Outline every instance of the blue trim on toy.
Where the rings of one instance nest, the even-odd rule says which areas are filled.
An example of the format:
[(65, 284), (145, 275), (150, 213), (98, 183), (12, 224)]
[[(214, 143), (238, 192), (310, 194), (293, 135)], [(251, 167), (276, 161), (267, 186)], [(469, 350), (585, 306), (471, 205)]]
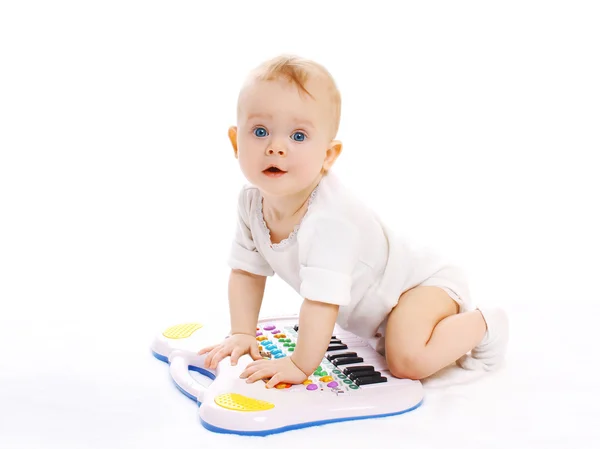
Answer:
[[(261, 431), (236, 431), (222, 428), (209, 424), (200, 418), (201, 425), (208, 430), (216, 433), (241, 435), (248, 436), (266, 436), (270, 435), (298, 429), (328, 424), (338, 422), (389, 417), (403, 414), (415, 410), (423, 404), (424, 397), (419, 403), (412, 407), (402, 411), (376, 415), (361, 416), (324, 420), (295, 424), (278, 428)], [(208, 377), (213, 380), (216, 378), (214, 373), (189, 364), (188, 368)], [(174, 385), (187, 397), (197, 402), (198, 407), (202, 406), (198, 399), (185, 391), (173, 380)], [(152, 351), (155, 358), (169, 364), (168, 358)]]
[[(215, 374), (211, 372), (201, 368), (192, 365), (188, 365), (188, 370), (196, 371), (205, 376), (208, 377), (212, 380), (216, 378)], [(198, 403), (199, 407), (201, 404), (196, 397), (190, 394), (184, 390), (172, 379), (174, 384), (180, 392), (190, 399)], [(153, 351), (152, 352), (155, 358), (170, 365), (168, 358)]]
[(333, 419), (316, 421), (305, 423), (295, 424), (274, 429), (259, 431), (235, 431), (214, 426), (200, 419), (202, 426), (213, 432), (225, 434), (232, 434), (248, 436), (266, 436), (270, 435), (298, 429), (328, 424), (338, 422), (366, 419), (381, 418), (403, 414), (414, 410), (422, 405), (425, 399), (422, 399), (418, 404), (406, 410), (384, 414), (376, 415), (361, 416)]

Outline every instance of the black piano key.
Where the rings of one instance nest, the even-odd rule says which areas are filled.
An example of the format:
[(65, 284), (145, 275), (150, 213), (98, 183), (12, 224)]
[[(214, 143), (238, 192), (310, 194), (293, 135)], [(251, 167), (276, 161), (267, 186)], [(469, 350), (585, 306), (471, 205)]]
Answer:
[(345, 357), (341, 358), (333, 359), (332, 363), (337, 366), (349, 364), (359, 363), (364, 361), (365, 360), (361, 357)]
[(336, 339), (332, 338), (330, 341), (330, 344), (343, 344), (341, 340), (340, 339)]
[(294, 325), (293, 329), (297, 332), (299, 328), (298, 324)]
[(348, 346), (344, 344), (336, 344), (332, 345), (329, 345), (327, 349), (327, 351), (332, 351), (348, 349)]
[(356, 380), (360, 378), (367, 377), (380, 377), (382, 373), (375, 371), (358, 371), (351, 373), (347, 376), (352, 380)]
[(360, 371), (369, 371), (373, 372), (374, 370), (374, 366), (366, 365), (355, 365), (357, 366), (353, 366), (344, 368), (343, 372), (346, 376), (347, 375), (353, 372)]
[(355, 384), (359, 386), (364, 385), (387, 382), (387, 378), (383, 376), (372, 376), (370, 377), (361, 377), (354, 381)]
[(332, 361), (337, 358), (348, 357), (356, 357), (358, 353), (354, 352), (344, 352), (346, 353), (329, 354), (326, 356), (329, 361)]

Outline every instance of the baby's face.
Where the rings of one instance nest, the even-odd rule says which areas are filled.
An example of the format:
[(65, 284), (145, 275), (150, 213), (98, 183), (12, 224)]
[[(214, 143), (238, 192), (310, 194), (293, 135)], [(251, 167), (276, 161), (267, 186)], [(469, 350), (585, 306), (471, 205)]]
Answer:
[(306, 87), (314, 99), (299, 90), (296, 86), (284, 80), (256, 81), (245, 88), (240, 97), (237, 133), (237, 155), (243, 173), (247, 180), (265, 193), (274, 196), (282, 196), (296, 193), (311, 186), (320, 175), (323, 167), (329, 168), (332, 151), (327, 152), (332, 143), (333, 116), (329, 93), (324, 83), (317, 80), (307, 82)]

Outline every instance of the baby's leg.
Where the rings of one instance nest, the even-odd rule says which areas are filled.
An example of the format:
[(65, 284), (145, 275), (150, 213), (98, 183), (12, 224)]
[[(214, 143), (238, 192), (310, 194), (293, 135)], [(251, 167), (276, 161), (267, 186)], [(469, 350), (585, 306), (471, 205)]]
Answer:
[(422, 379), (455, 362), (481, 342), (486, 332), (486, 323), (481, 313), (477, 310), (460, 313), (458, 305), (442, 288), (431, 286), (418, 286), (401, 294), (398, 303), (388, 317), (385, 335), (385, 352), (388, 365), (392, 374), (401, 378)]

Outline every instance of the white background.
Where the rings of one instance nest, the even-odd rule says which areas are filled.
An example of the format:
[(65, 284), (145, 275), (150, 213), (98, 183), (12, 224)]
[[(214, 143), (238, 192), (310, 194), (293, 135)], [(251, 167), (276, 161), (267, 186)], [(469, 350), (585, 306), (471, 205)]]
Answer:
[[(512, 332), (508, 371), (464, 389), (457, 401), (441, 394), (417, 415), (309, 430), (274, 437), (273, 444), (298, 444), (306, 434), (327, 445), (382, 444), (391, 437), (402, 447), (447, 447), (568, 446), (597, 438), (596, 319), (600, 310), (599, 273), (600, 15), (595, 2), (333, 2), (158, 2), (154, 1), (52, 2), (1, 2), (0, 17), (0, 448), (50, 448), (257, 447), (266, 441), (210, 434), (198, 424), (194, 404), (174, 390), (165, 365), (151, 357), (149, 343), (165, 326), (184, 321), (227, 320), (227, 254), (234, 227), (235, 199), (244, 182), (227, 138), (227, 127), (234, 124), (237, 92), (245, 73), (264, 59), (285, 52), (316, 59), (332, 71), (344, 98), (339, 136), (346, 146), (336, 166), (337, 174), (395, 228), (457, 260), (467, 269), (476, 301), (503, 305), (511, 315)], [(268, 313), (295, 311), (301, 300), (276, 277), (268, 285), (263, 308)]]

